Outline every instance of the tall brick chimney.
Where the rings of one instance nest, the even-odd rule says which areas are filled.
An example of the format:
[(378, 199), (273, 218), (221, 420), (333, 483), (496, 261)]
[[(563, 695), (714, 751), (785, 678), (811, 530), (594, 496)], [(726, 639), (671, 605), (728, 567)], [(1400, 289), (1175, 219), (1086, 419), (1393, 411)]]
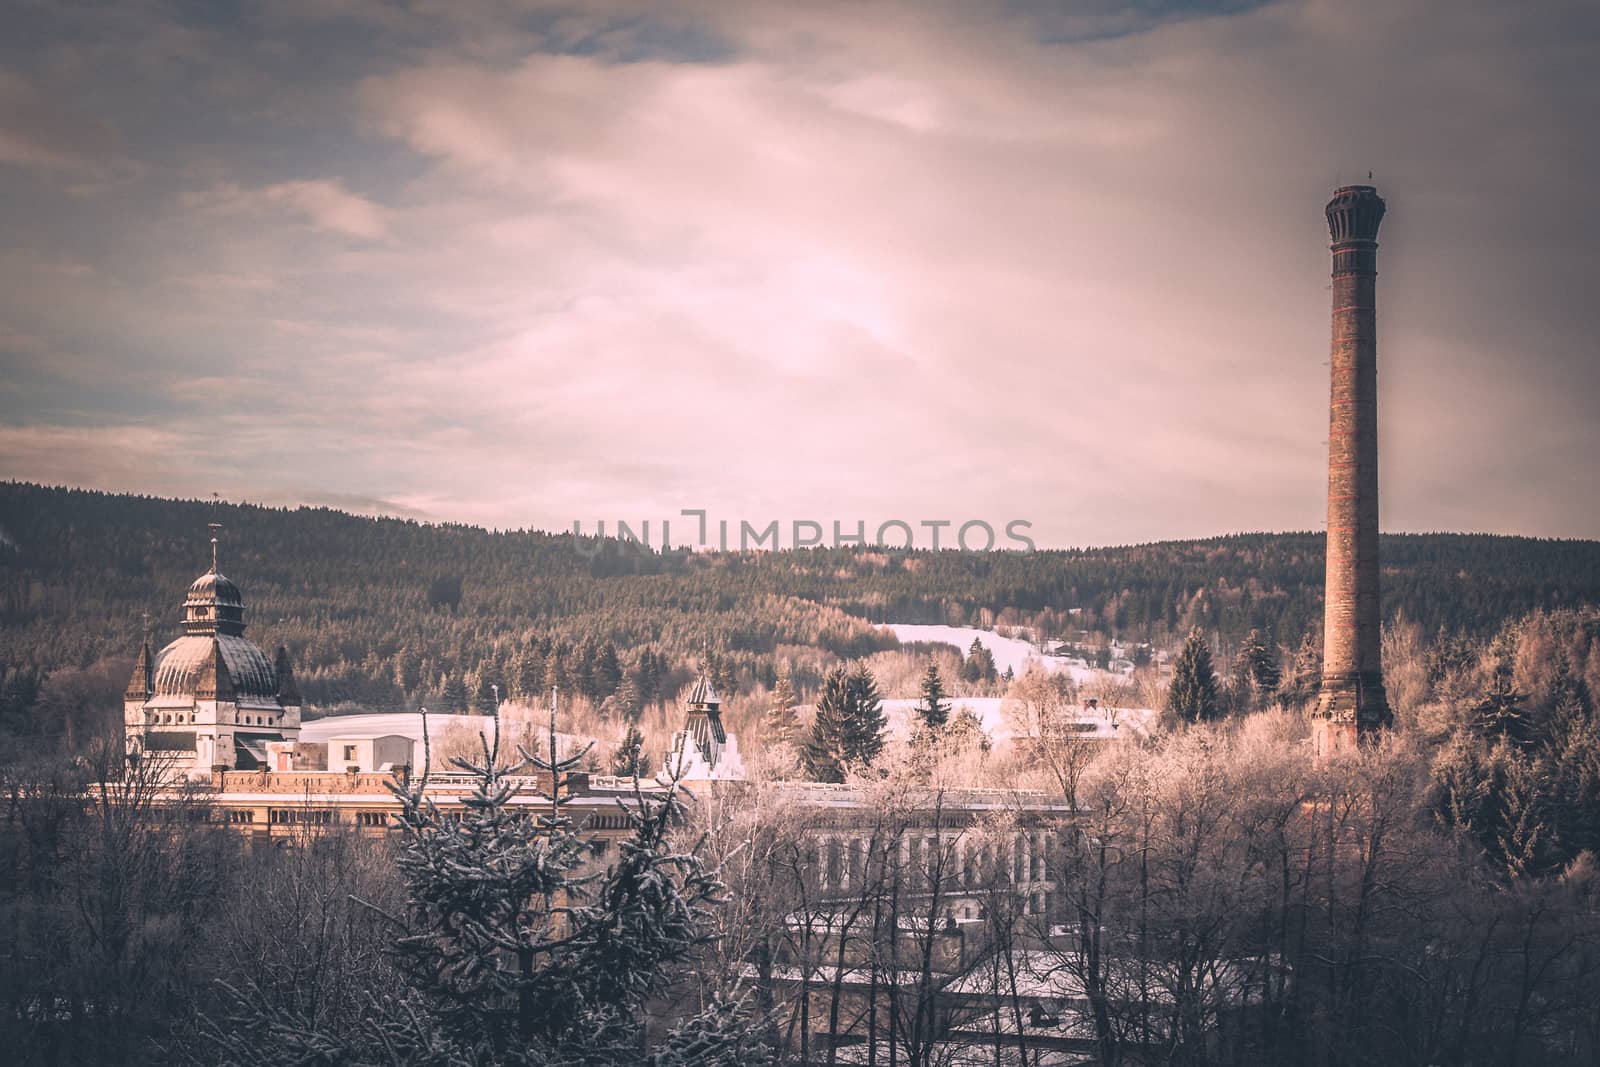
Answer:
[(1378, 518), (1377, 389), (1375, 303), (1377, 233), (1386, 205), (1373, 186), (1355, 185), (1338, 188), (1325, 209), (1332, 242), (1332, 318), (1328, 512), (1325, 597), (1325, 642), (1320, 695), (1313, 725), (1314, 746), (1319, 758), (1354, 748), (1392, 721), (1381, 674)]

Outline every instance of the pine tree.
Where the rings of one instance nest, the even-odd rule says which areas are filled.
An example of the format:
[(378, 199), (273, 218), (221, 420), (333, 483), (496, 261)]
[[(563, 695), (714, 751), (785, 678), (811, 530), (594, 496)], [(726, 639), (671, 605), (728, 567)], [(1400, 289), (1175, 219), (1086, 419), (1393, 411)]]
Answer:
[(936, 731), (945, 726), (948, 721), (951, 709), (936, 662), (930, 661), (921, 684), (921, 698), (916, 710), (926, 728), (932, 731)]
[(1480, 734), (1490, 739), (1504, 738), (1515, 744), (1525, 746), (1532, 742), (1531, 720), (1525, 704), (1526, 697), (1515, 688), (1511, 661), (1509, 655), (1498, 659), (1491, 671), (1490, 678), (1481, 698), (1473, 709), (1475, 727)]
[(542, 692), (544, 673), (544, 662), (536, 643), (530, 642), (520, 649), (513, 663), (513, 672), (512, 683), (518, 697), (527, 702), (536, 703)]
[(497, 703), (493, 679), (487, 670), (479, 673), (473, 696), (473, 707), (479, 714), (488, 715), (494, 714)]
[(460, 672), (456, 671), (451, 673), (443, 685), (442, 692), (445, 709), (452, 714), (464, 714), (470, 709), (470, 694), (465, 681)]
[(703, 669), (712, 684), (725, 699), (736, 693), (736, 671), (725, 655), (720, 655), (713, 649), (708, 649), (703, 654)]
[(541, 692), (547, 697), (552, 691), (564, 688), (567, 684), (567, 675), (562, 663), (562, 651), (556, 647), (545, 659), (545, 676)]
[(615, 645), (608, 640), (601, 648), (597, 656), (595, 666), (595, 680), (596, 698), (602, 701), (615, 693), (621, 684), (623, 672)]
[(1294, 655), (1289, 676), (1282, 681), (1279, 696), (1285, 704), (1292, 707), (1300, 707), (1316, 697), (1319, 689), (1322, 659), (1321, 650), (1313, 634), (1308, 631), (1303, 635), (1302, 640)]
[(644, 750), (644, 737), (636, 725), (629, 725), (613, 756), (610, 773), (617, 776), (643, 778), (649, 775), (651, 766), (649, 756)]
[(1234, 683), (1239, 694), (1244, 697), (1246, 706), (1252, 708), (1259, 707), (1264, 698), (1278, 689), (1281, 682), (1281, 673), (1275, 652), (1263, 640), (1259, 630), (1253, 628), (1247, 634), (1234, 660)]
[(625, 673), (620, 685), (608, 700), (607, 704), (629, 722), (637, 722), (642, 708), (634, 676)]
[(1549, 697), (1548, 733), (1554, 740), (1574, 727), (1582, 728), (1589, 723), (1593, 710), (1592, 699), (1584, 679), (1572, 672), (1569, 658), (1564, 649), (1559, 649), (1556, 658), (1556, 668), (1551, 682)]
[(995, 662), (992, 655), (976, 636), (970, 646), (961, 673), (963, 680), (973, 684), (996, 680), (997, 675)]
[(791, 670), (786, 661), (781, 665), (769, 700), (768, 709), (763, 718), (762, 729), (763, 740), (767, 747), (774, 748), (789, 744), (793, 741), (798, 725), (795, 709), (799, 701), (794, 689)]
[(1209, 645), (1199, 627), (1194, 627), (1189, 633), (1175, 665), (1173, 678), (1167, 694), (1166, 705), (1168, 713), (1180, 721), (1191, 723), (1214, 720), (1220, 713), (1215, 675)]
[(654, 704), (660, 700), (664, 680), (667, 670), (662, 655), (651, 648), (646, 648), (640, 655), (636, 675), (640, 703), (641, 707)]
[(598, 691), (597, 674), (597, 665), (598, 651), (592, 639), (586, 637), (579, 644), (575, 654), (575, 666), (573, 672), (573, 683), (578, 693), (598, 704), (602, 698)]
[[(406, 912), (389, 917), (398, 931), (394, 949), (405, 987), (372, 998), (363, 1026), (323, 1033), (315, 1021), (263, 1009), (251, 990), (225, 990), (226, 1012), (208, 1031), (224, 1064), (384, 1063), (594, 1067), (767, 1064), (771, 1056), (760, 1040), (766, 1021), (749, 1019), (742, 1006), (717, 994), (704, 1012), (677, 1025), (655, 1049), (648, 1049), (643, 1006), (710, 940), (705, 919), (726, 891), (696, 854), (673, 850), (668, 836), (685, 818), (675, 785), (659, 800), (637, 794), (628, 814), (633, 829), (612, 866), (592, 876), (579, 874), (589, 849), (565, 811), (570, 777), (588, 751), (563, 760), (546, 759), (527, 754), (502, 771), (497, 730), (494, 747), (484, 741), (481, 761), (453, 760), (455, 768), (476, 780), (457, 818), (445, 818), (428, 794), (429, 760), (419, 778), (390, 785), (400, 807), (396, 862), (406, 887)], [(522, 787), (509, 777), (531, 770), (552, 783), (535, 809), (513, 803)]]
[(870, 766), (882, 751), (887, 720), (882, 708), (882, 700), (874, 677), (865, 662), (860, 662), (849, 677), (847, 687), (848, 697), (847, 740), (846, 757), (849, 762)]
[(1546, 743), (1542, 759), (1544, 776), (1548, 781), (1554, 823), (1553, 834), (1565, 859), (1586, 851), (1600, 854), (1600, 723), (1596, 722), (1592, 699), (1582, 678), (1574, 676), (1564, 650), (1558, 654), (1556, 672), (1552, 681)]
[(830, 671), (824, 679), (810, 733), (802, 750), (802, 761), (809, 776), (816, 782), (843, 782), (847, 755), (849, 684), (845, 667), (839, 666)]

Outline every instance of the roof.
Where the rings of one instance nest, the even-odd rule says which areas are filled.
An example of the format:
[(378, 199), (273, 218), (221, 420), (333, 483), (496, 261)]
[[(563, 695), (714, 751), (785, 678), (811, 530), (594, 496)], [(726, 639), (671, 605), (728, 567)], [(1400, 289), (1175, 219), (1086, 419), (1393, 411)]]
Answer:
[(720, 699), (708, 675), (702, 672), (697, 679), (690, 693), (688, 701), (691, 705), (695, 704), (720, 705)]
[(158, 654), (153, 674), (155, 697), (192, 697), (203, 691), (209, 679), (207, 675), (219, 657), (231, 684), (232, 698), (219, 695), (217, 699), (255, 699), (276, 702), (277, 678), (272, 662), (260, 648), (241, 636), (223, 633), (186, 635), (170, 643)]
[(225, 576), (213, 570), (203, 574), (190, 585), (186, 599), (186, 604), (215, 604), (243, 608), (242, 595), (237, 585)]

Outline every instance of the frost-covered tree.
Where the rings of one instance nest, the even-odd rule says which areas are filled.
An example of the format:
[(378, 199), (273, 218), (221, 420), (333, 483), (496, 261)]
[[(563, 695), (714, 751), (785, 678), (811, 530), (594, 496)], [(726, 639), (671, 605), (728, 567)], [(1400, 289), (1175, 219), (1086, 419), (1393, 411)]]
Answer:
[(1278, 698), (1286, 705), (1292, 707), (1302, 706), (1315, 698), (1319, 690), (1322, 662), (1321, 649), (1313, 633), (1306, 631), (1293, 656), (1290, 671), (1282, 680)]
[[(216, 1028), (221, 1061), (233, 1063), (445, 1064), (604, 1067), (639, 1064), (764, 1064), (760, 1020), (751, 1020), (740, 1005), (717, 998), (703, 1013), (676, 1026), (653, 1051), (647, 1048), (643, 1006), (707, 940), (708, 910), (722, 901), (724, 888), (694, 852), (677, 852), (670, 836), (685, 814), (675, 783), (660, 798), (637, 793), (626, 809), (633, 830), (605, 871), (585, 872), (588, 845), (566, 812), (570, 774), (581, 765), (587, 751), (557, 760), (552, 728), (549, 759), (520, 750), (521, 759), (502, 770), (498, 747), (480, 739), (481, 758), (452, 760), (457, 771), (473, 775), (474, 789), (447, 818), (427, 792), (428, 758), (422, 776), (390, 785), (400, 807), (396, 862), (406, 890), (404, 907), (386, 917), (395, 930), (394, 953), (404, 983), (400, 989), (375, 991), (363, 1024), (337, 1033), (321, 1032), (290, 1016), (263, 1014), (244, 990), (233, 995), (230, 1016)], [(531, 770), (550, 786), (535, 791), (538, 803), (520, 803)]]
[(1251, 629), (1245, 638), (1234, 660), (1234, 677), (1236, 687), (1246, 706), (1253, 710), (1278, 689), (1281, 682), (1281, 674), (1276, 651), (1265, 642), (1259, 630)]
[(1510, 650), (1493, 653), (1494, 660), (1489, 670), (1489, 677), (1480, 697), (1473, 709), (1474, 725), (1480, 734), (1490, 739), (1502, 737), (1515, 744), (1525, 746), (1533, 742), (1533, 723), (1526, 705), (1526, 695), (1519, 691), (1514, 684), (1514, 670)]
[(792, 672), (786, 661), (779, 670), (762, 723), (762, 736), (766, 745), (770, 748), (786, 745), (792, 742), (798, 726), (795, 709), (799, 702), (793, 683)]

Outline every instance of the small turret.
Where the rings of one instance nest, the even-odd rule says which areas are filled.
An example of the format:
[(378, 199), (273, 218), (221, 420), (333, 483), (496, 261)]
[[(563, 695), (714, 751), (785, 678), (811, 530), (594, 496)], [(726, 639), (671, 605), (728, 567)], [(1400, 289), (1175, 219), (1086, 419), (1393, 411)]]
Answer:
[(720, 717), (720, 699), (713, 686), (708, 673), (703, 669), (689, 695), (686, 719), (686, 730), (697, 746), (706, 762), (714, 768), (722, 747), (726, 742), (725, 730)]
[(143, 642), (125, 693), (125, 700), (142, 702), (148, 700), (154, 692), (153, 677), (153, 657), (149, 641)]
[(687, 781), (706, 780), (743, 780), (745, 772), (736, 737), (726, 732), (720, 716), (720, 698), (711, 682), (709, 668), (704, 666), (688, 695), (684, 729), (674, 735), (662, 773), (666, 776)]

